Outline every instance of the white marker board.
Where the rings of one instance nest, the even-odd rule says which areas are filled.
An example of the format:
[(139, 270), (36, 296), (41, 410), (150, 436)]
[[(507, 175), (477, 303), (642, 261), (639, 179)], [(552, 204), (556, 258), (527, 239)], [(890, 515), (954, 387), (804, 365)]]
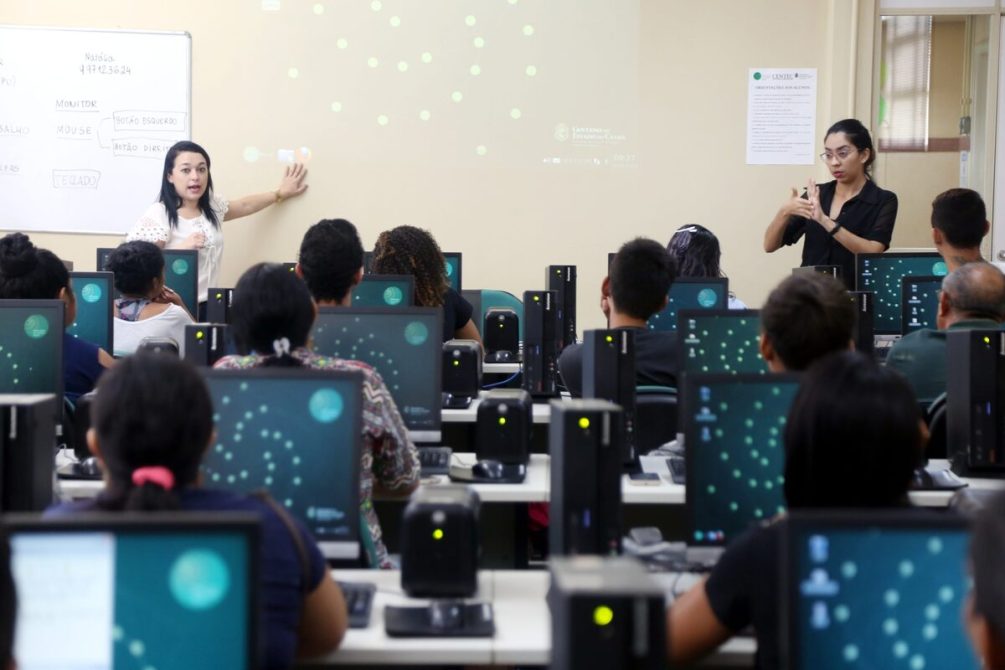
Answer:
[(156, 202), (165, 153), (173, 143), (191, 137), (191, 37), (186, 33), (139, 32), (0, 26), (0, 203), (0, 230), (119, 234), (128, 231), (150, 203)]

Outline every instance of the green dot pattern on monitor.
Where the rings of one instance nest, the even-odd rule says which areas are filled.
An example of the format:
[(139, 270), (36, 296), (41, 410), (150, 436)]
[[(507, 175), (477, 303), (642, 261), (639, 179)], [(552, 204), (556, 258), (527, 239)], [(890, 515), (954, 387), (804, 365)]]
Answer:
[(901, 332), (902, 320), (902, 278), (906, 276), (944, 276), (947, 272), (946, 265), (937, 254), (902, 256), (894, 254), (885, 254), (878, 256), (871, 256), (861, 259), (858, 290), (875, 292), (875, 302), (874, 325), (877, 333), (895, 334)]
[(684, 371), (708, 373), (720, 372), (737, 373), (751, 372), (762, 373), (768, 371), (759, 351), (760, 323), (758, 317), (742, 316), (709, 316), (687, 319), (686, 332), (680, 334), (684, 351)]
[[(964, 631), (961, 610), (969, 587), (965, 575), (967, 537), (962, 530), (919, 529), (825, 529), (797, 538), (799, 593), (797, 610), (801, 657), (797, 667), (906, 668), (921, 670), (936, 668), (977, 668)], [(835, 659), (844, 661), (836, 666)]]

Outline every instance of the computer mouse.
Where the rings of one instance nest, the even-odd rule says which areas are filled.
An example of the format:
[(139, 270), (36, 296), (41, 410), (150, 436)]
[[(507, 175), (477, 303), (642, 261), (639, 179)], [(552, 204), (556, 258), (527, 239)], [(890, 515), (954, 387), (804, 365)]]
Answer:
[(488, 459), (486, 460), (480, 460), (472, 466), (472, 475), (477, 478), (484, 479), (501, 479), (504, 475), (504, 467), (503, 463), (497, 460)]
[(103, 472), (100, 466), (100, 463), (96, 457), (92, 456), (77, 463), (75, 469), (80, 476), (99, 479), (103, 476)]
[(434, 601), (429, 604), (429, 608), (430, 624), (433, 628), (441, 630), (453, 630), (460, 626), (462, 619), (462, 605), (454, 601)]

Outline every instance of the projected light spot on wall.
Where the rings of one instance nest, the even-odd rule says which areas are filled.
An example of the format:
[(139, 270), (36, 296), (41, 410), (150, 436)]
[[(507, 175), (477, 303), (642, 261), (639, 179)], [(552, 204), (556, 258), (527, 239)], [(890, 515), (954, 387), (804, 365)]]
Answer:
[(420, 110), (419, 115), (420, 120), (425, 121), (429, 121), (431, 118), (431, 114), (429, 110)]
[(425, 343), (429, 336), (428, 328), (421, 322), (416, 321), (408, 324), (405, 329), (404, 334), (405, 340), (410, 344), (414, 346), (418, 346)]
[(321, 389), (312, 394), (309, 403), (309, 409), (311, 414), (314, 419), (321, 423), (332, 423), (339, 419), (342, 414), (344, 407), (344, 401), (339, 393), (331, 389)]
[(433, 62), (433, 57), (432, 53), (427, 51), (422, 53), (421, 57), (421, 61), (425, 64), (429, 64)]
[(347, 39), (343, 38), (339, 38), (336, 42), (336, 47), (341, 50), (345, 50), (349, 47), (349, 43)]
[(459, 103), (463, 101), (463, 93), (459, 91), (454, 91), (451, 95), (451, 100), (456, 103)]
[(399, 61), (397, 65), (397, 67), (398, 71), (403, 73), (407, 72), (408, 68), (409, 67), (407, 62), (403, 61)]
[(510, 111), (510, 117), (514, 120), (519, 120), (522, 116), (522, 111), (518, 108), (512, 108)]
[(336, 101), (331, 103), (330, 108), (332, 112), (337, 113), (341, 112), (343, 109), (343, 103)]
[(532, 37), (535, 33), (535, 29), (533, 25), (528, 24), (528, 25), (523, 26), (522, 31), (523, 35), (527, 37)]
[(485, 39), (479, 36), (473, 39), (473, 46), (479, 49), (484, 48), (485, 44)]
[(480, 145), (476, 147), (475, 151), (478, 156), (486, 156), (488, 152), (488, 148), (483, 145)]
[(324, 5), (320, 3), (316, 3), (313, 7), (313, 11), (315, 15), (323, 15), (325, 11)]
[[(36, 339), (40, 339), (44, 337), (48, 334), (50, 327), (48, 319), (44, 316), (39, 314), (35, 314), (26, 318), (23, 328), (25, 333), (29, 338)], [(11, 353), (8, 352), (7, 357), (11, 359)]]
[(473, 76), (477, 76), (481, 74), (481, 67), (478, 65), (472, 65), (469, 69), (470, 74)]
[(377, 118), (377, 124), (383, 127), (389, 125), (389, 117), (386, 115), (379, 115)]
[(400, 288), (396, 286), (390, 286), (384, 290), (382, 297), (385, 304), (392, 306), (398, 305), (404, 300), (404, 295)]
[(471, 15), (467, 15), (464, 20), (466, 26), (471, 27), (475, 26), (477, 22), (476, 16)]
[(379, 65), (379, 59), (371, 56), (367, 60), (367, 65), (371, 68), (377, 68)]
[(392, 16), (389, 20), (389, 25), (394, 28), (400, 27), (401, 23), (401, 20), (399, 16)]
[(288, 74), (289, 78), (293, 79), (297, 79), (299, 76), (299, 69), (295, 67), (292, 67), (288, 69)]
[(177, 275), (184, 275), (188, 273), (190, 269), (189, 261), (179, 258), (173, 261), (171, 265), (172, 272)]
[(103, 293), (100, 285), (93, 283), (88, 283), (83, 286), (81, 290), (81, 296), (84, 301), (88, 303), (96, 303), (101, 300)]
[(180, 605), (191, 610), (208, 610), (218, 605), (227, 594), (230, 588), (231, 577), (225, 562), (217, 552), (205, 549), (193, 549), (185, 552), (175, 560), (170, 570), (169, 581), (171, 593)]

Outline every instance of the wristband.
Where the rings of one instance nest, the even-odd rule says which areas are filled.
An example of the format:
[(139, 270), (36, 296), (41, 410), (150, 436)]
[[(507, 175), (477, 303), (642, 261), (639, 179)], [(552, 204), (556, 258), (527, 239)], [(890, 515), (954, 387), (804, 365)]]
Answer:
[(829, 232), (829, 236), (833, 238), (842, 227), (841, 223), (835, 222), (835, 227)]

